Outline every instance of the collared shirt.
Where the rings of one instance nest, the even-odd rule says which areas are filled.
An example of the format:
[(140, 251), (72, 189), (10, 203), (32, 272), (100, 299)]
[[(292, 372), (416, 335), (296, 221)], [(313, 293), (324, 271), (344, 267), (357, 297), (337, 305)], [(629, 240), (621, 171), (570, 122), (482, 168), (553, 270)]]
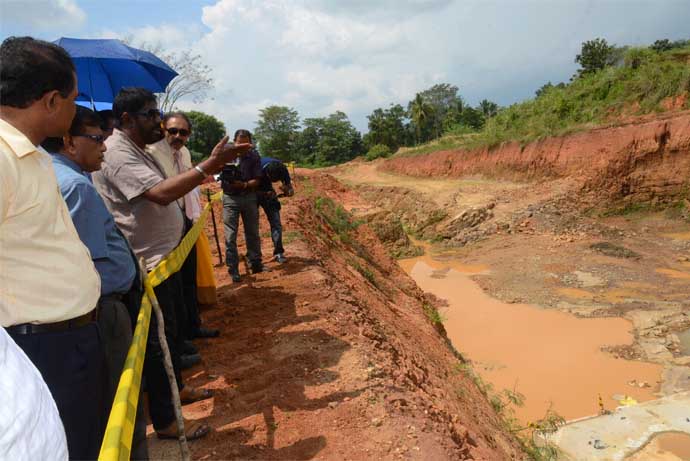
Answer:
[(0, 382), (0, 394), (2, 398), (0, 409), (0, 452), (3, 459), (16, 461), (53, 460), (68, 461), (68, 452), (65, 431), (52, 395), (40, 373), (29, 359), (3, 328), (0, 328), (0, 368), (2, 375)]
[(174, 152), (170, 145), (165, 138), (164, 138), (156, 143), (146, 146), (146, 151), (159, 163), (167, 178), (172, 177), (177, 175), (192, 168), (191, 154), (187, 148), (183, 146), (179, 151), (182, 168), (180, 172), (175, 164), (174, 156)]
[(145, 198), (143, 194), (165, 179), (165, 173), (156, 160), (139, 147), (122, 130), (116, 129), (106, 142), (107, 149), (101, 171), (93, 172), (92, 179), (94, 184), (114, 218), (117, 225), (130, 243), (137, 257), (144, 257), (148, 271), (152, 270), (164, 257), (178, 245), (183, 235), (184, 221), (182, 210), (176, 201), (164, 206), (155, 203)]
[(254, 149), (252, 149), (244, 155), (237, 157), (234, 162), (226, 164), (223, 168), (220, 177), (223, 187), (224, 192), (229, 195), (243, 195), (255, 193), (253, 189), (234, 189), (229, 186), (232, 182), (239, 181), (247, 182), (254, 179), (261, 179), (262, 174), (260, 154)]
[(62, 195), (66, 203), (73, 222), (82, 241), (88, 248), (97, 270), (101, 278), (101, 295), (105, 295), (117, 293), (126, 293), (130, 288), (136, 274), (135, 262), (132, 257), (128, 244), (124, 237), (118, 230), (111, 214), (89, 178), (74, 161), (60, 154), (53, 154), (52, 158), (56, 176)]
[(261, 178), (262, 174), (260, 155), (256, 149), (252, 149), (245, 154), (238, 157), (237, 163), (241, 175), (242, 181), (248, 181)]
[(0, 120), (0, 324), (5, 327), (25, 323), (51, 323), (76, 318), (89, 312), (95, 308), (100, 294), (100, 279), (87, 249), (79, 238), (58, 187), (50, 156), (42, 148), (34, 146), (26, 136), (4, 120)]
[[(146, 146), (146, 152), (150, 154), (161, 166), (167, 178), (173, 177), (185, 172), (193, 168), (190, 151), (184, 146), (178, 150), (173, 150), (167, 140), (164, 138), (156, 143)], [(180, 207), (184, 209), (186, 215), (190, 220), (195, 221), (199, 218), (201, 211), (199, 189), (197, 188), (177, 200)]]

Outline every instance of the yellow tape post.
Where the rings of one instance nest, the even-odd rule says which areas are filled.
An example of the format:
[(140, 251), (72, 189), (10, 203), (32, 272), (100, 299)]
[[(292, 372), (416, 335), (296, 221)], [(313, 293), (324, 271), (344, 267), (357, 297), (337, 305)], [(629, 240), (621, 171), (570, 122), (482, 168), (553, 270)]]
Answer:
[[(122, 372), (107, 424), (105, 433), (98, 459), (102, 461), (124, 461), (130, 459), (132, 440), (141, 383), (143, 366), (152, 310), (151, 302), (148, 297), (144, 294), (133, 337)], [(199, 219), (185, 236), (179, 245), (160, 262), (148, 275), (148, 280), (152, 287), (158, 286), (171, 275), (179, 270), (199, 237), (213, 202), (222, 200), (222, 191), (211, 196), (211, 200), (205, 207)]]

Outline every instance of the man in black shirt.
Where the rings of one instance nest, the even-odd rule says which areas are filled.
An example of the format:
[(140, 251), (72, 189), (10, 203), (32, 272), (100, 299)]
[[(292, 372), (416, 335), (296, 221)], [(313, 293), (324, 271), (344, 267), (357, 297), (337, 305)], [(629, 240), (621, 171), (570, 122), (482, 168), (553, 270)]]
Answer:
[[(265, 270), (262, 260), (259, 231), (257, 195), (256, 191), (262, 175), (260, 157), (257, 151), (253, 149), (241, 156), (232, 164), (228, 164), (223, 168), (220, 178), (224, 193), (223, 198), (223, 212), (226, 246), (226, 265), (234, 283), (241, 282), (238, 265), (239, 259), (236, 241), (239, 221), (241, 215), (244, 228), (248, 259), (252, 273), (258, 273)], [(235, 144), (251, 142), (251, 133), (247, 130), (237, 130), (234, 137)]]
[(271, 230), (271, 236), (274, 248), (273, 254), (276, 261), (281, 264), (286, 262), (282, 240), (282, 226), (280, 216), (281, 205), (278, 199), (278, 195), (273, 187), (273, 182), (282, 182), (281, 189), (283, 196), (292, 196), (294, 193), (289, 172), (286, 166), (279, 160), (267, 157), (262, 157), (261, 162), (262, 174), (259, 186), (257, 191), (258, 203), (263, 209), (269, 222)]

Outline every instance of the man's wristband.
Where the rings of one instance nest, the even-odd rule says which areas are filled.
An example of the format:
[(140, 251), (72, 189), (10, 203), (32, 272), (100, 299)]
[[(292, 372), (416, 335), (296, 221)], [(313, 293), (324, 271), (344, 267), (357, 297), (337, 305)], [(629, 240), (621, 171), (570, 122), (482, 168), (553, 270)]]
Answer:
[(210, 175), (204, 171), (199, 165), (197, 165), (193, 168), (201, 174), (203, 178), (206, 178)]

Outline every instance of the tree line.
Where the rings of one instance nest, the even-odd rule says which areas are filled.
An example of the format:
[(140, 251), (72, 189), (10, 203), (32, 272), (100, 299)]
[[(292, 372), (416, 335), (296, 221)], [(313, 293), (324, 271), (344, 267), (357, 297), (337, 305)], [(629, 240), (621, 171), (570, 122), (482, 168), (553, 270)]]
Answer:
[[(354, 127), (344, 112), (338, 111), (325, 117), (314, 117), (301, 120), (298, 112), (292, 107), (273, 105), (260, 109), (254, 135), (262, 155), (278, 158), (284, 161), (294, 161), (302, 165), (325, 166), (346, 162), (364, 154), (368, 160), (389, 156), (400, 148), (421, 145), (449, 133), (460, 135), (481, 131), (488, 120), (497, 115), (502, 108), (486, 98), (473, 107), (460, 95), (458, 87), (449, 83), (440, 83), (418, 93), (406, 105), (396, 104), (374, 109), (368, 116), (368, 132), (363, 135)], [(575, 61), (580, 67), (570, 81), (589, 75), (610, 66), (619, 66), (627, 64), (634, 68), (635, 63), (623, 63), (628, 48), (611, 45), (602, 37), (582, 43), (581, 51), (575, 56)], [(212, 116), (193, 111), (188, 113), (192, 119), (194, 128), (189, 144), (195, 158), (201, 159), (201, 153), (209, 153), (214, 143), (225, 131), (224, 125)], [(660, 53), (690, 45), (690, 40), (671, 41), (664, 39), (655, 41), (649, 48), (649, 52)], [(564, 88), (569, 84), (561, 82), (555, 85), (548, 81), (535, 92), (538, 99), (552, 88)]]

